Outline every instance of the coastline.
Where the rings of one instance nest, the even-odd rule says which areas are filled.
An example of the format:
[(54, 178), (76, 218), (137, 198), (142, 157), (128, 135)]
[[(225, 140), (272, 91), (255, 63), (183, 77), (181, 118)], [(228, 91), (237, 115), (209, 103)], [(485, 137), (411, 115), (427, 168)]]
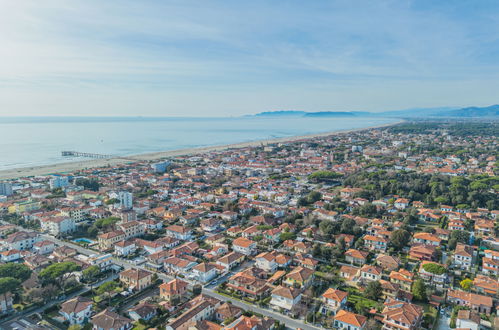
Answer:
[(350, 133), (373, 129), (389, 127), (405, 122), (405, 120), (401, 120), (396, 122), (354, 129), (336, 131), (297, 136), (258, 140), (224, 145), (212, 146), (147, 153), (106, 159), (94, 159), (45, 165), (4, 170), (0, 170), (0, 180), (6, 180), (32, 176), (40, 176), (52, 174), (73, 172), (84, 169), (96, 168), (143, 161), (153, 161), (171, 157), (194, 155), (217, 151), (224, 151), (230, 149), (237, 149), (278, 143), (293, 142)]

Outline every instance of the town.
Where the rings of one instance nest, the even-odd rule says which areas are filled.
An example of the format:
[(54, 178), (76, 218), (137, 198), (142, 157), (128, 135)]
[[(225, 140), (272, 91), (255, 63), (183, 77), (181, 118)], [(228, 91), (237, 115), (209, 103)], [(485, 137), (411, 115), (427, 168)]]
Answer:
[(125, 162), (121, 165), (0, 181), (0, 310), (1, 329), (188, 329), (408, 329), (497, 329), (499, 325), (499, 212), (498, 141), (499, 122), (413, 121), (388, 127), (361, 130), (302, 140), (174, 157), (150, 162)]

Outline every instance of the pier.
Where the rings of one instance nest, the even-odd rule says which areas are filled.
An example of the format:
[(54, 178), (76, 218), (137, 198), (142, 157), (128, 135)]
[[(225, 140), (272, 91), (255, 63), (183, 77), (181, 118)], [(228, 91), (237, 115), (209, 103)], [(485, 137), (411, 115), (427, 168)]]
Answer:
[(100, 154), (90, 153), (81, 152), (73, 151), (62, 151), (61, 154), (65, 157), (81, 157), (92, 158), (101, 159), (116, 158), (115, 156), (109, 155)]

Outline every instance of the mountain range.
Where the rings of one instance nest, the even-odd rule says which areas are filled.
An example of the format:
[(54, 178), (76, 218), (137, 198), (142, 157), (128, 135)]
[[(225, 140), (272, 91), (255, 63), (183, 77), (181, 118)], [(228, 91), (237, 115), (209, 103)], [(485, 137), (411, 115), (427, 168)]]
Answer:
[(380, 116), (385, 117), (389, 116), (393, 117), (416, 118), (478, 118), (488, 117), (495, 118), (499, 117), (499, 105), (492, 105), (485, 107), (467, 107), (463, 108), (453, 107), (427, 108), (416, 108), (401, 110), (378, 112), (356, 111), (323, 111), (313, 112), (293, 110), (284, 110), (263, 112), (250, 116), (255, 117), (351, 117)]

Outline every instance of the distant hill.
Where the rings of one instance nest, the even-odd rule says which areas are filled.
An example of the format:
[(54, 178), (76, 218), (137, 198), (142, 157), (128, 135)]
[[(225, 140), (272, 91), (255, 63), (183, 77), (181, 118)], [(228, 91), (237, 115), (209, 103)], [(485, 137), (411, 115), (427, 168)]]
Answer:
[(256, 117), (301, 117), (305, 115), (307, 113), (304, 111), (284, 110), (281, 110), (277, 111), (271, 111), (263, 112), (253, 115)]
[(495, 117), (499, 116), (499, 105), (494, 105), (486, 107), (470, 107), (438, 113), (434, 114), (437, 116), (454, 117), (468, 117), (466, 118), (475, 117)]
[(378, 112), (352, 111), (324, 111), (312, 112), (293, 110), (286, 110), (262, 112), (255, 115), (249, 115), (252, 117), (332, 117), (364, 117), (368, 116), (383, 117), (423, 118), (445, 117), (464, 118), (499, 117), (499, 105), (493, 105), (485, 107), (464, 107), (466, 108), (452, 107), (424, 108), (417, 108), (401, 110)]

